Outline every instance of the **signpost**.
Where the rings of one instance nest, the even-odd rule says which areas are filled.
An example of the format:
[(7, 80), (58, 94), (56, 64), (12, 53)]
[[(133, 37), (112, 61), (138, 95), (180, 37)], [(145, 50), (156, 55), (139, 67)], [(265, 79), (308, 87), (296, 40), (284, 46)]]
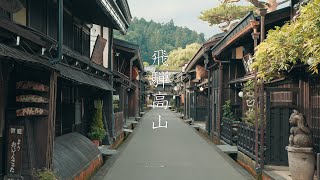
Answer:
[(21, 175), (22, 169), (22, 161), (23, 143), (24, 127), (22, 126), (9, 126), (8, 141), (8, 147), (7, 164), (5, 180), (21, 180), (23, 179)]

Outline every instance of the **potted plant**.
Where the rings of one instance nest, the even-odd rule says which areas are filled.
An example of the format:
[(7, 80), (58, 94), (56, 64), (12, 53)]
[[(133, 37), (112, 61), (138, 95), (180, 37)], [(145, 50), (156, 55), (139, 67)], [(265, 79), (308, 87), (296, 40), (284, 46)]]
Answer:
[(96, 146), (100, 146), (99, 145), (102, 140), (106, 135), (107, 133), (105, 129), (104, 128), (102, 118), (102, 104), (101, 100), (98, 100), (96, 104), (96, 109), (95, 113), (93, 117), (93, 121), (92, 122), (90, 131), (88, 135), (89, 137)]

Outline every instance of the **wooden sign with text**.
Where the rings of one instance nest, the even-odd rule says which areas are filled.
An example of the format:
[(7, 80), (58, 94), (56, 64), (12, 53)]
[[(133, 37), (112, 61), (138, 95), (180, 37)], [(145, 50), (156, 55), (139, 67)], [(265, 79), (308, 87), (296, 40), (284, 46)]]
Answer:
[(9, 126), (8, 137), (8, 142), (7, 161), (7, 168), (5, 180), (15, 180), (22, 179), (21, 175), (22, 169), (22, 161), (23, 143), (24, 127), (22, 126)]

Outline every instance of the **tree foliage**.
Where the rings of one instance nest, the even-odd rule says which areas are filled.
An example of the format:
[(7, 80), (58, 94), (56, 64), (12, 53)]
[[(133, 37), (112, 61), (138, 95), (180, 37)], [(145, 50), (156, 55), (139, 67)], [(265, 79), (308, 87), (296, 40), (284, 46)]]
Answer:
[(251, 3), (251, 5), (250, 6), (246, 6), (236, 5), (234, 3), (242, 1), (243, 0), (222, 0), (222, 3), (217, 7), (206, 10), (202, 12), (201, 13), (200, 19), (207, 22), (212, 26), (213, 25), (222, 25), (218, 27), (223, 31), (225, 32), (227, 31), (231, 28), (237, 23), (239, 19), (246, 15), (249, 11), (253, 11), (257, 9), (265, 9), (269, 12), (276, 10), (278, 6), (289, 1), (290, 0), (284, 0), (279, 2), (276, 0), (258, 1), (260, 0), (246, 0), (246, 1)]
[(245, 16), (249, 11), (252, 11), (256, 8), (253, 6), (243, 6), (227, 3), (223, 3), (218, 6), (214, 8), (209, 9), (202, 12), (201, 13), (200, 19), (209, 23), (211, 25), (209, 26), (223, 24), (223, 25), (219, 27), (224, 31), (227, 31), (232, 21), (237, 20)]
[[(278, 2), (277, 0), (269, 0), (265, 1), (253, 0), (246, 0), (246, 1), (251, 3), (251, 4), (257, 8), (264, 9), (264, 8), (268, 10), (270, 12), (276, 10), (278, 6), (285, 3), (289, 1), (290, 0), (283, 0)], [(242, 0), (223, 0), (222, 3), (232, 3), (239, 2)]]
[(203, 32), (199, 34), (195, 31), (193, 31), (185, 27), (181, 27), (175, 26), (173, 20), (166, 23), (157, 23), (153, 21), (147, 21), (143, 18), (139, 19), (138, 18), (134, 18), (131, 23), (126, 35), (122, 35), (118, 32), (115, 32), (115, 37), (121, 39), (137, 44), (140, 46), (142, 57), (142, 59), (150, 64), (153, 64), (153, 60), (151, 58), (155, 50), (161, 50), (161, 49), (165, 50), (169, 53), (171, 51), (180, 47), (185, 48), (189, 44), (196, 42), (202, 44), (205, 40)]
[(149, 66), (150, 64), (147, 62), (143, 62), (144, 67), (145, 66)]
[(259, 76), (267, 81), (281, 76), (280, 71), (288, 71), (293, 68), (294, 65), (299, 64), (310, 64), (310, 70), (314, 73), (318, 73), (318, 66), (320, 62), (320, 0), (313, 0), (305, 6), (300, 9), (300, 16), (293, 21), (287, 23), (283, 26), (269, 31), (266, 40), (259, 45), (255, 54), (255, 63), (253, 63), (253, 67), (257, 67), (259, 71)]
[(232, 111), (231, 102), (232, 101), (228, 100), (224, 102), (226, 103), (222, 106), (223, 112), (223, 118), (226, 118), (230, 120), (234, 120), (235, 118), (235, 116), (233, 112)]
[(164, 65), (162, 65), (160, 66), (160, 70), (181, 70), (181, 67), (185, 64), (189, 62), (199, 49), (200, 49), (201, 45), (197, 43), (194, 43), (187, 45), (186, 48), (182, 48), (180, 47), (170, 52), (167, 62), (168, 66)]

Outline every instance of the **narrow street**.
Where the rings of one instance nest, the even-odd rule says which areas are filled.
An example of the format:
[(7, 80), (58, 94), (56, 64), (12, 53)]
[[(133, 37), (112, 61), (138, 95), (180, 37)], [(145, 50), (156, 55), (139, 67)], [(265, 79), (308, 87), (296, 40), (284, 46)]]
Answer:
[[(128, 179), (133, 180), (186, 180), (190, 179), (209, 180), (215, 179), (220, 180), (232, 180), (251, 179), (250, 175), (237, 164), (217, 151), (217, 147), (197, 133), (180, 119), (171, 111), (157, 108), (152, 110), (145, 114), (137, 127), (123, 146), (124, 146), (113, 165), (108, 170), (101, 168), (108, 173), (99, 172), (94, 179), (117, 180), (124, 180)], [(152, 120), (158, 126), (158, 114), (161, 114), (162, 125), (165, 125), (165, 120), (168, 120), (168, 128), (164, 128), (152, 129)]]

